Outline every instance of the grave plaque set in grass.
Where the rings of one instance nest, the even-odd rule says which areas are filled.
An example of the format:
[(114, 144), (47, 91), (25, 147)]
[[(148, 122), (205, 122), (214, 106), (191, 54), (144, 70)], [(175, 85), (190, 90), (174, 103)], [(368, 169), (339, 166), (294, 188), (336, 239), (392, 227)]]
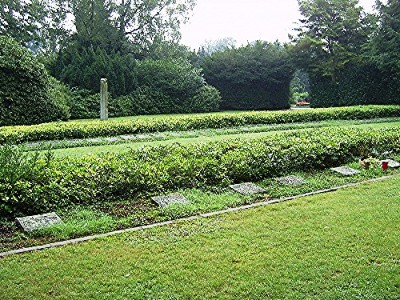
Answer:
[(360, 171), (354, 169), (346, 166), (340, 166), (342, 167), (331, 168), (331, 170), (344, 176), (350, 176), (361, 173), (360, 172)]
[(28, 216), (26, 217), (16, 218), (17, 221), (24, 230), (24, 231), (29, 232), (49, 226), (60, 223), (63, 223), (61, 219), (56, 213), (52, 212), (52, 213), (43, 214), (39, 215)]
[(249, 183), (244, 183), (232, 185), (230, 185), (230, 188), (239, 193), (245, 195), (250, 195), (263, 193), (267, 192), (264, 189), (258, 186), (253, 183), (247, 182)]
[(284, 184), (285, 185), (293, 186), (297, 186), (305, 184), (307, 182), (302, 178), (294, 175), (290, 175), (288, 176), (275, 179), (280, 183)]
[(152, 197), (151, 199), (161, 207), (165, 207), (171, 204), (186, 204), (190, 203), (183, 195), (175, 193), (176, 194), (171, 194), (169, 195)]

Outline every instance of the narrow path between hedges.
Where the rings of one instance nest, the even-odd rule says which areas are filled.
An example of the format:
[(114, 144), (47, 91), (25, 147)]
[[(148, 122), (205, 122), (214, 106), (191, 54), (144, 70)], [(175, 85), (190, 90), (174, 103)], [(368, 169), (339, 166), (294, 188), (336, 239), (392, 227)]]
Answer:
[(68, 245), (102, 238), (130, 232), (140, 231), (151, 228), (163, 226), (185, 221), (189, 221), (234, 212), (269, 205), (276, 204), (323, 193), (327, 193), (343, 189), (357, 186), (368, 183), (377, 182), (387, 180), (398, 176), (400, 175), (393, 175), (391, 176), (385, 176), (356, 183), (352, 183), (327, 189), (315, 191), (299, 195), (292, 196), (279, 199), (274, 199), (242, 206), (227, 209), (208, 213), (204, 213), (189, 217), (183, 218), (141, 226), (99, 234), (73, 239), (36, 246), (13, 250), (0, 253), (0, 258), (12, 255), (36, 251)]
[[(295, 130), (305, 130), (315, 128), (346, 126), (366, 127), (371, 126), (375, 127), (394, 126), (400, 126), (400, 118), (383, 118), (379, 119), (359, 120), (336, 120), (316, 122), (267, 125), (252, 125), (229, 128), (213, 129), (207, 129), (184, 131), (171, 131), (155, 133), (127, 135), (79, 139), (59, 140), (45, 141), (24, 143), (20, 145), (28, 151), (53, 149), (56, 156), (80, 156), (88, 153), (105, 152), (118, 152), (130, 149), (134, 149), (145, 145), (154, 146), (177, 142), (182, 143), (189, 143), (214, 140), (239, 137), (238, 136), (246, 132), (246, 138), (258, 137), (261, 135), (270, 135), (281, 132), (289, 132)], [(67, 150), (73, 148), (75, 150)]]

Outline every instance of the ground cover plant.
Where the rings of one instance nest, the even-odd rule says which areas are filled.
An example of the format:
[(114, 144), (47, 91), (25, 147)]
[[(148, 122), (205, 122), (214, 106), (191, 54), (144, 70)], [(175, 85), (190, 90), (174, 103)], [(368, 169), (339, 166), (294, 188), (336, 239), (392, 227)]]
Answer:
[[(59, 143), (56, 141), (31, 143), (27, 149), (31, 151), (35, 149), (46, 151), (50, 149), (55, 149), (52, 153), (57, 157), (76, 157), (88, 155), (114, 152), (121, 153), (139, 149), (143, 147), (166, 146), (178, 143), (182, 145), (210, 142), (223, 142), (228, 139), (233, 139), (250, 140), (260, 138), (271, 137), (278, 133), (287, 133), (315, 128), (344, 127), (350, 127), (366, 129), (368, 128), (375, 129), (390, 127), (400, 127), (400, 122), (395, 118), (389, 119), (381, 119), (382, 122), (376, 119), (369, 120), (349, 121), (329, 121), (309, 123), (297, 123), (291, 124), (269, 125), (238, 127), (226, 129), (208, 129), (191, 131), (172, 132), (132, 135), (139, 138), (132, 141), (127, 140), (127, 136), (117, 137), (107, 137), (97, 140), (93, 143), (93, 139), (74, 140), (70, 143), (66, 140)], [(81, 147), (76, 147), (80, 143), (84, 145)]]
[(228, 139), (221, 142), (198, 143), (183, 145), (178, 144), (156, 147), (146, 147), (124, 153), (110, 153), (77, 158), (57, 159), (49, 156), (35, 163), (35, 172), (18, 172), (31, 164), (32, 157), (28, 156), (21, 160), (13, 159), (20, 156), (18, 147), (2, 147), (2, 160), (9, 162), (0, 167), (5, 174), (11, 170), (18, 170), (16, 174), (2, 177), (0, 187), (1, 200), (0, 209), (3, 216), (11, 216), (41, 212), (74, 204), (88, 204), (98, 202), (106, 202), (153, 193), (172, 191), (182, 188), (188, 188), (218, 185), (225, 186), (230, 183), (260, 180), (295, 171), (304, 171), (340, 165), (363, 155), (368, 151), (380, 153), (390, 150), (396, 153), (400, 151), (400, 132), (396, 126), (381, 129), (335, 128), (306, 130), (284, 134), (275, 134), (267, 137), (248, 140), (236, 139)]
[[(278, 199), (331, 188), (359, 182), (384, 176), (392, 176), (400, 173), (400, 169), (390, 169), (384, 172), (379, 164), (372, 166), (368, 169), (363, 169), (357, 161), (348, 165), (359, 170), (360, 174), (349, 177), (342, 176), (334, 173), (330, 170), (315, 170), (290, 173), (305, 179), (306, 184), (295, 186), (286, 186), (281, 184), (274, 178), (269, 178), (256, 183), (267, 191), (263, 194), (244, 196), (234, 192), (229, 187), (210, 187), (183, 189), (177, 191), (189, 200), (191, 204), (179, 205), (171, 205), (164, 208), (160, 208), (150, 200), (149, 196), (95, 204), (91, 205), (78, 205), (56, 210), (57, 214), (62, 217), (63, 223), (28, 233), (21, 232), (14, 220), (0, 220), (0, 252), (18, 248), (44, 244), (55, 241), (79, 237), (87, 235), (160, 222), (190, 216), (201, 213), (205, 213), (271, 199)], [(399, 162), (400, 156), (388, 155)]]
[(126, 134), (162, 132), (167, 131), (200, 129), (209, 128), (223, 128), (248, 125), (261, 124), (280, 124), (302, 122), (308, 122), (328, 120), (347, 120), (368, 119), (390, 117), (398, 117), (400, 114), (400, 106), (392, 106), (367, 106), (336, 108), (320, 109), (296, 111), (255, 112), (226, 113), (165, 116), (146, 118), (137, 117), (112, 120), (105, 122), (98, 120), (80, 121), (60, 122), (28, 126), (18, 126), (0, 127), (0, 144), (9, 143), (20, 143), (30, 141), (51, 140), (77, 138), (83, 138), (103, 136), (110, 136)]
[(156, 228), (59, 248), (9, 257), (0, 260), (0, 298), (5, 299), (21, 299), (28, 294), (33, 298), (47, 299), (75, 297), (97, 299), (109, 298), (116, 299), (136, 298), (141, 299), (193, 299), (216, 298), (226, 299), (249, 298), (270, 298), (301, 299), (317, 297), (323, 299), (397, 299), (400, 292), (399, 256), (400, 226), (399, 212), (400, 189), (398, 176), (390, 180), (297, 200), (286, 203)]
[[(183, 139), (190, 139), (194, 141), (200, 142), (223, 136), (228, 137), (234, 137), (234, 135), (245, 133), (244, 138), (247, 138), (249, 134), (256, 133), (270, 133), (282, 131), (297, 130), (312, 128), (318, 128), (336, 126), (347, 126), (370, 127), (376, 128), (384, 126), (395, 126), (400, 125), (400, 118), (377, 118), (379, 119), (356, 120), (332, 120), (315, 122), (263, 125), (250, 125), (226, 128), (214, 129), (201, 129), (185, 131), (170, 131), (144, 134), (120, 135), (109, 137), (57, 140), (48, 141), (26, 142), (19, 145), (26, 151), (57, 149), (64, 149), (52, 152), (57, 156), (63, 153), (68, 156), (73, 155), (77, 152), (84, 153), (83, 149), (88, 149), (87, 153), (114, 151), (118, 150), (118, 152), (131, 149), (135, 149), (144, 145), (158, 145), (168, 143), (183, 142)], [(103, 146), (107, 147), (94, 148), (94, 146)], [(69, 148), (79, 148), (81, 149), (72, 150)], [(101, 149), (101, 151), (92, 151), (90, 150)]]

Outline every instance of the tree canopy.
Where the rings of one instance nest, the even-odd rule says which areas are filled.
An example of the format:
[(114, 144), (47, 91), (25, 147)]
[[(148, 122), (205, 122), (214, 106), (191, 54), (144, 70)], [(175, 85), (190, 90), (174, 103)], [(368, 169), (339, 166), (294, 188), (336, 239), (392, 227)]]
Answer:
[(332, 81), (336, 81), (337, 72), (350, 62), (357, 61), (361, 53), (362, 47), (367, 41), (372, 29), (371, 22), (371, 16), (365, 13), (360, 5), (358, 0), (298, 0), (300, 11), (302, 15), (300, 22), (301, 27), (297, 28), (298, 34), (294, 39), (297, 53), (301, 55), (301, 63), (308, 68), (325, 76), (331, 77)]

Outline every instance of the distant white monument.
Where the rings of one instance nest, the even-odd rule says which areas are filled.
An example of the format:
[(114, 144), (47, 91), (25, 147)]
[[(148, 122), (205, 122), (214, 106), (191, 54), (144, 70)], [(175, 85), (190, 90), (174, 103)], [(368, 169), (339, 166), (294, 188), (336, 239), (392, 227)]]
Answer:
[(100, 119), (103, 120), (107, 120), (108, 118), (108, 86), (107, 79), (105, 78), (101, 78), (100, 85)]

